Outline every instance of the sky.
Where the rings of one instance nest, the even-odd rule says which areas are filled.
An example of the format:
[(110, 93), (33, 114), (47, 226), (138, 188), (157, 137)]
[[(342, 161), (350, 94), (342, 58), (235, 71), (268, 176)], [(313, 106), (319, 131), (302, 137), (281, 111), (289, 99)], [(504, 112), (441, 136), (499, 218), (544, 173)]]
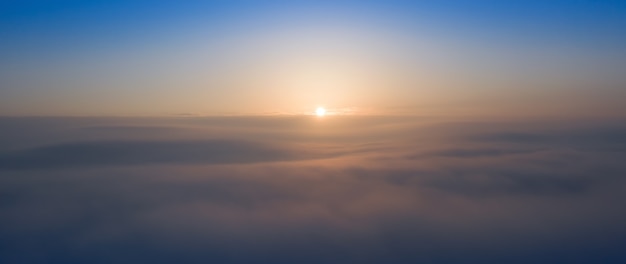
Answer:
[(106, 1), (0, 0), (0, 264), (113, 263), (328, 264), (462, 264), (467, 263), (626, 264), (626, 46), (626, 1), (565, 0), (309, 1), (221, 0), (211, 1)]
[(325, 106), (337, 113), (380, 114), (394, 113), (411, 114), (471, 114), (543, 115), (547, 114), (613, 116), (623, 111), (626, 81), (621, 71), (626, 67), (626, 4), (622, 1), (501, 1), (489, 0), (467, 1), (229, 1), (3, 1), (0, 5), (0, 113), (4, 116), (130, 116), (308, 114), (318, 106)]

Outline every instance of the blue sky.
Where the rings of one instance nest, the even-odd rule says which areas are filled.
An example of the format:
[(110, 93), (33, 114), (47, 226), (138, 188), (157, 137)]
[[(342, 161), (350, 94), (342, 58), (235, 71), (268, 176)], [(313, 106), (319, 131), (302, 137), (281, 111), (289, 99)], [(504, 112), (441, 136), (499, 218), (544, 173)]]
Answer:
[(43, 49), (49, 45), (70, 46), (74, 43), (93, 45), (100, 41), (124, 41), (135, 40), (141, 43), (142, 37), (171, 34), (177, 26), (194, 26), (193, 21), (207, 22), (207, 26), (219, 26), (210, 24), (234, 15), (239, 19), (254, 19), (254, 16), (246, 17), (245, 12), (259, 13), (277, 11), (288, 12), (299, 9), (329, 8), (360, 9), (370, 9), (376, 11), (399, 12), (403, 15), (420, 17), (427, 16), (433, 18), (433, 22), (449, 26), (489, 32), (507, 37), (515, 36), (529, 39), (544, 38), (566, 41), (590, 41), (596, 45), (609, 44), (613, 41), (623, 41), (626, 22), (626, 2), (613, 0), (597, 1), (590, 0), (574, 1), (559, 0), (555, 1), (452, 1), (448, 0), (440, 1), (187, 1), (114, 1), (3, 1), (0, 16), (0, 25), (4, 36), (8, 39), (8, 43), (24, 43), (19, 41), (38, 40), (47, 42), (31, 48)]

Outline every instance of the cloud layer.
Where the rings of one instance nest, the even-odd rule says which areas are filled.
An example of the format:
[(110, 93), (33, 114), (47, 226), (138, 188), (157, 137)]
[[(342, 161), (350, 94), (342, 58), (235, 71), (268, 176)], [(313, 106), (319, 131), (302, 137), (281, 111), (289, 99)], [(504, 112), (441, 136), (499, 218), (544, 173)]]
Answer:
[(303, 118), (230, 118), (165, 119), (159, 120), (118, 119), (1, 119), (0, 126), (4, 132), (0, 149), (0, 263), (416, 263), (621, 263), (625, 261), (626, 185), (626, 129), (621, 122), (566, 122), (420, 119), (407, 117), (347, 117), (314, 121)]

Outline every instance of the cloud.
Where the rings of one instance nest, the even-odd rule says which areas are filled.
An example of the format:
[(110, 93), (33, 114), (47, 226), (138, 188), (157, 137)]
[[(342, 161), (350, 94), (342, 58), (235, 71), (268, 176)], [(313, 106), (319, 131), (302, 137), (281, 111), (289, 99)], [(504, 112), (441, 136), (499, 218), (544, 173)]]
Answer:
[[(41, 128), (31, 132), (34, 138), (45, 138), (51, 127), (63, 133), (36, 143), (21, 141), (3, 150), (0, 163), (0, 263), (172, 263), (454, 263), (623, 263), (626, 214), (623, 209), (626, 190), (624, 152), (610, 150), (623, 143), (617, 125), (579, 124), (560, 125), (547, 130), (542, 126), (523, 123), (511, 126), (481, 124), (478, 131), (472, 122), (454, 125), (459, 129), (449, 130), (449, 124), (423, 126), (417, 121), (378, 118), (315, 126), (302, 120), (286, 122), (257, 118), (249, 122), (242, 119), (213, 122), (209, 119), (151, 122), (146, 129), (108, 129), (119, 126), (120, 121), (90, 121), (88, 126), (49, 121), (54, 125), (36, 125)], [(148, 139), (136, 138), (141, 134), (152, 135), (149, 128), (162, 127), (159, 131), (169, 131), (170, 125), (179, 132)], [(493, 136), (510, 133), (535, 135), (530, 137)], [(349, 127), (355, 125), (359, 130), (351, 133)], [(88, 140), (95, 132), (98, 140)]]
[(626, 152), (626, 128), (619, 125), (601, 125), (597, 127), (571, 128), (561, 128), (555, 131), (519, 132), (500, 131), (493, 133), (485, 133), (474, 137), (475, 140), (491, 142), (502, 142), (518, 144), (556, 146), (566, 146), (578, 148), (593, 148), (597, 150)]
[(39, 147), (25, 150), (15, 151), (0, 154), (0, 170), (51, 169), (82, 167), (115, 166), (178, 163), (187, 164), (197, 163), (210, 164), (223, 164), (267, 162), (308, 159), (322, 156), (303, 150), (292, 150), (282, 147), (237, 140), (205, 140), (203, 141), (106, 141), (70, 143)]
[[(452, 148), (431, 152), (433, 153), (427, 153), (427, 155), (431, 155), (447, 157), (452, 157), (467, 158), (478, 157), (499, 156), (521, 154), (527, 154), (536, 152), (542, 149), (524, 149), (502, 148)], [(418, 158), (423, 155), (412, 155), (407, 158)]]

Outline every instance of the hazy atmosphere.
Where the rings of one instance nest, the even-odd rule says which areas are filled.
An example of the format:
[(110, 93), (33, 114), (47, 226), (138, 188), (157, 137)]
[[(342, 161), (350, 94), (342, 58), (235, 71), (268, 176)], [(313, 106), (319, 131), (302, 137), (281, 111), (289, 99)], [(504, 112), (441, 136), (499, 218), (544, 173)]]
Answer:
[(626, 2), (617, 0), (545, 1), (444, 1), (64, 1), (30, 0), (0, 2), (0, 209), (0, 263), (538, 263), (626, 263), (626, 251), (626, 61)]

